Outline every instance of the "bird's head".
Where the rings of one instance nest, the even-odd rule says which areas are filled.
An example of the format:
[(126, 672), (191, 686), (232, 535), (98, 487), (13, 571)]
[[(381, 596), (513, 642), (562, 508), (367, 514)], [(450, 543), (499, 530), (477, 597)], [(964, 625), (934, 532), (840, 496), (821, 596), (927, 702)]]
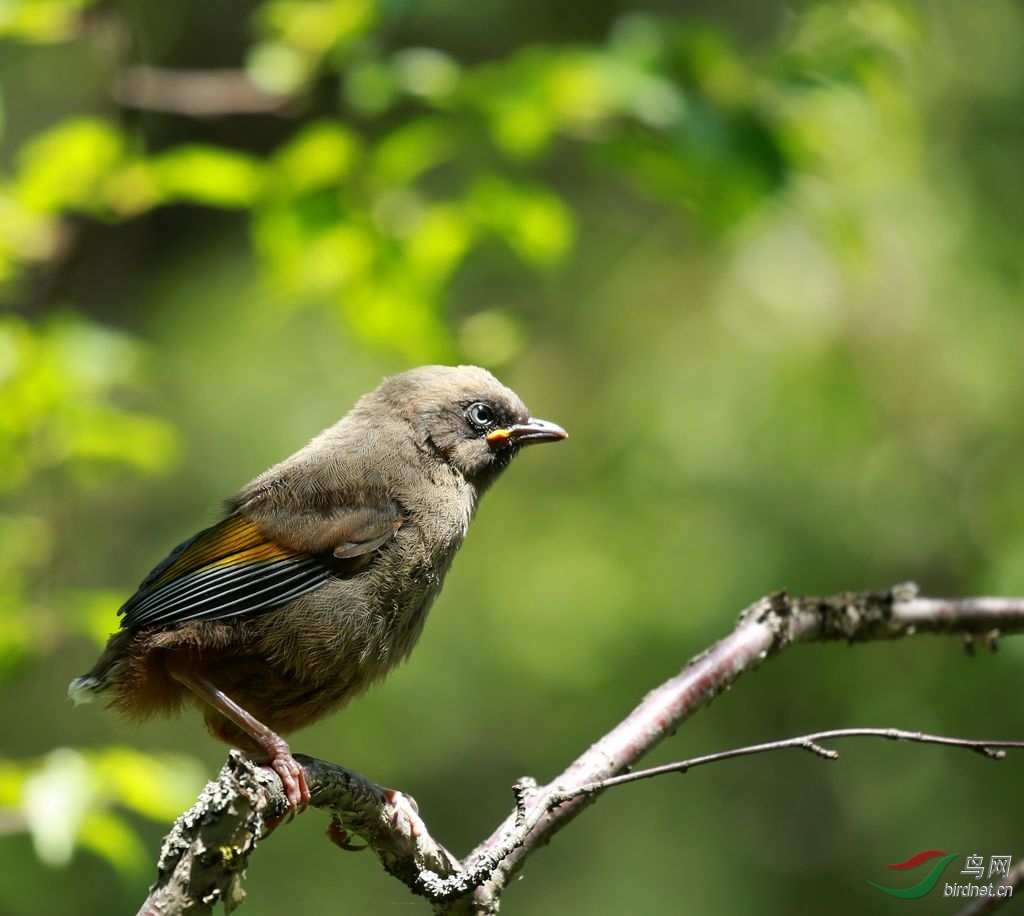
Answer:
[(390, 408), (412, 426), (417, 443), (438, 455), (479, 489), (485, 488), (524, 445), (562, 440), (568, 433), (553, 423), (533, 418), (520, 398), (485, 370), (474, 366), (423, 366), (386, 379), (376, 392)]

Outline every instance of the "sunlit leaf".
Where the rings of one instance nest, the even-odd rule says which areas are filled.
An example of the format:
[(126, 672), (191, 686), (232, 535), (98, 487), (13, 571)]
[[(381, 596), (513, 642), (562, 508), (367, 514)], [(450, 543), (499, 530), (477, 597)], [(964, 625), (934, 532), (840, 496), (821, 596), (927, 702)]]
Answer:
[(23, 793), (23, 789), (27, 774), (26, 767), (16, 762), (0, 758), (0, 806), (13, 809), (19, 803)]
[(151, 162), (150, 168), (157, 184), (166, 198), (225, 208), (238, 208), (251, 206), (264, 188), (266, 175), (264, 166), (254, 157), (213, 146), (186, 145), (174, 148), (154, 158)]
[(552, 61), (544, 78), (544, 90), (558, 122), (578, 128), (606, 118), (614, 112), (615, 99), (614, 86), (606, 78), (601, 59), (598, 55), (580, 52), (564, 54)]
[(125, 152), (122, 137), (114, 126), (98, 119), (75, 118), (63, 122), (27, 142), (18, 153), (19, 168), (14, 189), (17, 202), (32, 210), (49, 213), (62, 209), (101, 209), (103, 181), (120, 165)]
[(377, 4), (374, 0), (271, 0), (261, 7), (257, 16), (264, 27), (281, 41), (308, 53), (320, 55), (333, 48), (351, 41), (365, 33), (375, 21)]
[(129, 878), (136, 877), (152, 867), (150, 853), (136, 832), (132, 829), (124, 818), (110, 811), (93, 809), (82, 818), (77, 841), (82, 848), (90, 850), (103, 858), (121, 874)]
[(52, 866), (61, 866), (69, 862), (84, 818), (97, 799), (100, 787), (94, 773), (83, 755), (69, 748), (60, 748), (47, 756), (42, 767), (28, 778), (24, 785), (23, 808), (36, 851), (41, 860)]
[(62, 592), (59, 599), (62, 608), (66, 609), (73, 629), (89, 637), (96, 646), (102, 647), (117, 624), (116, 612), (128, 595), (123, 592), (99, 589), (70, 589)]
[(457, 90), (461, 76), (461, 69), (455, 60), (447, 54), (432, 48), (408, 48), (399, 52), (393, 57), (392, 62), (398, 84), (407, 92), (437, 100), (441, 100), (451, 95)]
[(6, 353), (6, 376), (0, 374), (0, 481), (0, 490), (18, 486), (31, 472), (73, 463), (75, 474), (89, 467), (130, 468), (153, 473), (168, 468), (178, 457), (175, 436), (165, 421), (114, 405), (118, 395), (127, 390), (139, 390), (143, 384), (143, 362), (138, 344), (126, 335), (66, 316), (36, 330), (10, 315), (0, 321), (0, 358)]
[(126, 162), (111, 173), (106, 180), (102, 191), (104, 200), (115, 214), (121, 217), (130, 217), (146, 211), (164, 202), (164, 192), (154, 172), (142, 160)]
[(24, 262), (42, 262), (52, 257), (59, 248), (60, 240), (59, 223), (52, 216), (35, 211), (17, 199), (17, 186), (5, 188), (0, 185), (0, 283), (14, 278)]
[(393, 70), (383, 62), (371, 59), (354, 64), (346, 73), (344, 86), (345, 100), (357, 111), (365, 115), (380, 115), (389, 109), (396, 100), (398, 88)]
[(342, 313), (353, 330), (368, 344), (401, 352), (412, 362), (443, 361), (450, 347), (447, 331), (436, 310), (436, 304), (428, 298), (427, 292), (405, 283), (399, 275), (386, 280), (370, 281), (344, 295), (341, 300)]
[(80, 35), (82, 10), (93, 4), (94, 0), (5, 0), (0, 6), (0, 36), (6, 36), (34, 42), (49, 42), (64, 41)]
[(173, 430), (165, 421), (142, 414), (71, 409), (64, 414), (62, 425), (51, 428), (47, 441), (54, 461), (99, 463), (114, 466), (121, 466), (149, 474), (161, 473), (174, 465), (179, 455), (177, 438)]
[(253, 45), (246, 58), (246, 70), (249, 76), (256, 85), (268, 92), (286, 95), (296, 92), (312, 75), (315, 61), (296, 49), (282, 42), (266, 41)]
[(668, 43), (668, 35), (663, 22), (647, 13), (633, 12), (619, 17), (613, 25), (609, 35), (608, 44), (609, 50), (615, 57), (627, 61), (636, 66), (653, 67), (661, 62)]
[(471, 196), (477, 218), (496, 232), (525, 260), (539, 266), (548, 266), (558, 261), (565, 253), (572, 239), (573, 230), (570, 212), (563, 202), (551, 193), (536, 187), (515, 185), (492, 176), (477, 182)]
[(450, 128), (440, 121), (432, 118), (425, 118), (413, 121), (389, 134), (377, 145), (372, 158), (372, 173), (381, 183), (401, 185), (411, 182), (450, 157), (454, 151), (454, 140)]
[(307, 126), (276, 153), (274, 161), (288, 185), (297, 192), (335, 186), (350, 174), (359, 153), (359, 143), (354, 133), (341, 125), (331, 121), (320, 121)]
[(552, 112), (529, 99), (511, 97), (493, 105), (490, 112), (491, 126), (495, 143), (508, 154), (517, 157), (532, 157), (544, 150), (554, 134), (556, 122)]
[(476, 234), (473, 222), (463, 208), (450, 205), (438, 205), (427, 210), (406, 242), (406, 256), (412, 269), (425, 279), (433, 283), (443, 282), (457, 266), (468, 250)]
[(69, 748), (58, 748), (39, 761), (0, 761), (0, 803), (13, 811), (21, 811), (40, 860), (51, 866), (67, 865), (77, 845), (93, 850), (121, 871), (132, 874), (144, 867), (150, 858), (134, 830), (116, 810), (122, 807), (164, 824), (190, 805), (203, 784), (200, 767), (189, 758), (168, 756), (154, 757), (135, 750), (116, 748), (85, 754)]
[(202, 769), (195, 760), (181, 756), (161, 755), (157, 756), (122, 747), (108, 749), (94, 754), (95, 771), (112, 800), (118, 804), (158, 822), (170, 821), (191, 804), (205, 782)]

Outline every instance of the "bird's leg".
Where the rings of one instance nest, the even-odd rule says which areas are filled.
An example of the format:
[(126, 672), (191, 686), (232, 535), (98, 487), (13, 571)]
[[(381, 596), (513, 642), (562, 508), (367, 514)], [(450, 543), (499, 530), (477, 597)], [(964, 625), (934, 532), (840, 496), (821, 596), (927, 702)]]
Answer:
[(172, 657), (166, 666), (169, 674), (226, 717), (252, 738), (263, 749), (271, 766), (281, 779), (287, 799), (293, 811), (304, 809), (311, 797), (303, 768), (294, 758), (286, 741), (248, 712), (204, 677), (188, 667), (185, 661)]

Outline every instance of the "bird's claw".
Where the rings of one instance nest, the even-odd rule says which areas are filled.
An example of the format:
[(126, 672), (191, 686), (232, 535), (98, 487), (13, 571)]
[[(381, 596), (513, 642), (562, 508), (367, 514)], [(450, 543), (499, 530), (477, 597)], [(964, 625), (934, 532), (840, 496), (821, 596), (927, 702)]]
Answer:
[(367, 844), (359, 845), (353, 845), (349, 833), (336, 818), (332, 818), (326, 831), (326, 835), (331, 842), (343, 850), (351, 852), (357, 852), (365, 850), (368, 846)]
[(281, 780), (289, 806), (289, 819), (295, 815), (305, 810), (311, 800), (311, 796), (304, 769), (294, 758), (289, 751), (282, 754), (277, 754), (271, 759), (270, 764)]
[[(311, 800), (311, 796), (304, 768), (294, 759), (286, 743), (281, 742), (281, 746), (268, 747), (261, 763), (274, 771), (280, 779), (288, 805), (285, 821), (290, 821), (297, 814), (305, 810)], [(279, 818), (271, 829), (283, 821)]]
[(392, 828), (398, 829), (403, 818), (408, 825), (407, 830), (412, 837), (417, 838), (428, 833), (426, 827), (419, 814), (418, 804), (412, 796), (393, 789), (381, 788), (388, 804), (391, 809), (390, 820)]

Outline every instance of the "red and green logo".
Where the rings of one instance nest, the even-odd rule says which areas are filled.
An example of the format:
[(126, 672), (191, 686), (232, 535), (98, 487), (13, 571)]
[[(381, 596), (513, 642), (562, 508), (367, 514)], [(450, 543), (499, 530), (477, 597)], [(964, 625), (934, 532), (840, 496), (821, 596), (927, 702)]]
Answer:
[(919, 898), (931, 891), (950, 862), (957, 857), (957, 853), (948, 854), (938, 850), (926, 850), (916, 854), (901, 863), (891, 864), (885, 864), (888, 868), (896, 870), (906, 870), (914, 868), (929, 860), (942, 857), (939, 861), (935, 862), (930, 871), (922, 880), (910, 887), (901, 889), (888, 888), (869, 881), (877, 889), (892, 896), (903, 898)]

